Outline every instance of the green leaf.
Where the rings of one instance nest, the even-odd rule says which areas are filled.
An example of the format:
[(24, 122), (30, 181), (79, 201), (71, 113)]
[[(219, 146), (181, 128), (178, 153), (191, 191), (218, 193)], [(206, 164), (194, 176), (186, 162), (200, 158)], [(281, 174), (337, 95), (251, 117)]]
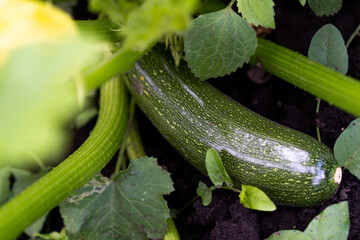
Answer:
[(306, 0), (299, 0), (300, 4), (303, 6), (305, 6), (306, 2)]
[(192, 13), (194, 12), (198, 2), (197, 0), (184, 0), (180, 1), (176, 0), (147, 0), (149, 1), (144, 1), (142, 5), (130, 12), (124, 28), (120, 32), (125, 39), (124, 46), (126, 48), (133, 49), (141, 51), (147, 48), (152, 43), (162, 36), (167, 34), (176, 33), (181, 33), (189, 27), (192, 17)]
[(334, 25), (330, 24), (326, 24), (316, 32), (311, 41), (310, 46), (308, 52), (308, 57), (313, 60), (319, 63), (335, 70), (345, 75), (348, 69), (348, 55), (346, 46), (342, 36), (340, 32)]
[(276, 210), (276, 206), (275, 205), (264, 192), (259, 189), (255, 187), (246, 185), (242, 185), (242, 190), (240, 194), (240, 201), (246, 208), (263, 211), (272, 211)]
[(317, 16), (327, 16), (332, 15), (336, 13), (341, 9), (342, 5), (342, 0), (308, 0), (308, 2), (311, 8)]
[(207, 171), (208, 174), (212, 182), (216, 187), (220, 188), (223, 184), (224, 182), (230, 187), (233, 185), (231, 180), (224, 166), (223, 165), (221, 158), (217, 152), (217, 151), (212, 148), (207, 150), (205, 163)]
[(273, 233), (267, 240), (304, 240), (327, 239), (346, 240), (348, 236), (350, 225), (348, 205), (348, 201), (344, 201), (337, 204), (332, 205), (328, 207), (322, 212), (313, 219), (308, 226), (304, 232), (296, 230), (286, 230)]
[(349, 124), (349, 125), (341, 134), (337, 139), (334, 146), (334, 154), (339, 166), (347, 168), (352, 174), (359, 178), (360, 178), (360, 118), (357, 118)]
[(70, 131), (66, 131), (66, 125), (80, 108), (79, 99), (81, 99), (82, 85), (81, 79), (84, 68), (98, 61), (101, 53), (98, 43), (94, 44), (84, 39), (72, 39), (58, 44), (42, 43), (31, 45), (17, 49), (10, 55), (0, 69), (0, 167), (9, 166), (16, 168), (28, 169), (42, 167), (47, 164), (51, 164), (61, 156), (70, 142), (68, 139)]
[(283, 230), (281, 231), (276, 232), (272, 234), (266, 239), (268, 240), (314, 240), (310, 236), (300, 231), (296, 230)]
[(0, 206), (6, 202), (12, 197), (12, 193), (10, 187), (10, 181), (11, 169), (10, 167), (7, 167), (0, 169)]
[(227, 8), (216, 12), (201, 15), (193, 21), (193, 25), (185, 35), (185, 57), (194, 74), (202, 80), (223, 76), (235, 71), (239, 67), (241, 67), (244, 63), (249, 61), (250, 57), (254, 54), (257, 44), (257, 40), (255, 30), (243, 19), (231, 9)]
[(243, 18), (247, 20), (250, 23), (255, 24), (253, 25), (258, 26), (260, 25), (267, 28), (275, 28), (275, 21), (274, 17), (275, 15), (274, 8), (274, 4), (273, 0), (238, 0), (237, 3), (238, 11), (242, 14)]
[(213, 186), (209, 188), (208, 188), (206, 184), (202, 182), (199, 182), (197, 190), (197, 195), (201, 197), (202, 198), (202, 202), (204, 206), (208, 206), (211, 203), (212, 199), (212, 191), (216, 189), (217, 188)]
[(310, 236), (314, 239), (327, 239), (346, 240), (348, 236), (350, 225), (348, 205), (348, 201), (344, 201), (337, 204), (332, 205), (328, 207), (322, 212), (312, 220), (304, 232)]
[(159, 239), (163, 237), (167, 227), (166, 220), (169, 216), (169, 210), (166, 202), (161, 195), (168, 194), (173, 190), (172, 182), (170, 178), (170, 174), (158, 166), (154, 158), (143, 157), (139, 159), (134, 159), (127, 170), (119, 173), (113, 181), (103, 177), (98, 177), (93, 179), (68, 199), (60, 205), (60, 211), (69, 235), (75, 239), (82, 238), (90, 240), (105, 239)]

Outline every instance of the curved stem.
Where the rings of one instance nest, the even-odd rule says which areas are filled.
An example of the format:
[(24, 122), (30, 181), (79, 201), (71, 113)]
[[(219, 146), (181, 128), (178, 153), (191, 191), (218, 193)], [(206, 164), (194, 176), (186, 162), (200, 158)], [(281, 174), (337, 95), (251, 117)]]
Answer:
[[(319, 113), (321, 100), (320, 98), (315, 99), (317, 100), (316, 113), (316, 114)], [(317, 135), (319, 142), (321, 142), (321, 136), (319, 127), (316, 125), (316, 129)]]
[(120, 170), (124, 159), (124, 155), (126, 147), (127, 140), (130, 130), (131, 123), (134, 116), (135, 106), (135, 102), (134, 98), (131, 98), (131, 100), (129, 110), (128, 124), (127, 125), (125, 134), (120, 147), (119, 154), (117, 162), (113, 176), (116, 177), (117, 174)]
[(126, 145), (126, 149), (127, 155), (131, 162), (132, 158), (133, 159), (139, 158), (145, 155), (144, 147), (143, 147), (140, 134), (139, 133), (138, 125), (136, 119), (134, 118), (131, 124), (130, 129), (129, 135), (127, 137)]
[(235, 2), (237, 0), (231, 0), (231, 1), (227, 7), (229, 10)]
[(21, 193), (0, 208), (0, 231), (2, 240), (12, 239), (19, 235), (25, 228), (67, 198), (77, 189), (87, 182), (108, 163), (118, 148), (125, 131), (128, 111), (127, 98), (124, 84), (117, 79), (105, 83), (101, 89), (100, 108), (99, 118), (95, 127), (88, 138), (82, 146), (64, 161), (43, 177)]
[(360, 24), (359, 24), (355, 31), (353, 33), (350, 37), (346, 43), (346, 48), (348, 48), (355, 37), (355, 36), (359, 34), (360, 30)]
[(298, 53), (276, 44), (270, 41), (259, 38), (258, 41), (258, 46), (255, 55), (251, 58), (250, 63), (254, 65), (260, 64), (263, 68), (263, 69), (296, 86), (344, 110), (356, 116), (360, 116), (360, 82), (350, 77), (341, 74), (320, 64), (315, 62), (304, 56)]
[(96, 88), (109, 79), (114, 76), (118, 74), (124, 73), (130, 70), (134, 65), (136, 61), (150, 49), (156, 42), (156, 41), (149, 45), (147, 49), (143, 51), (136, 51), (132, 49), (125, 48), (121, 48), (108, 59), (94, 68), (94, 69), (85, 76), (84, 80), (86, 88), (86, 91), (90, 91)]

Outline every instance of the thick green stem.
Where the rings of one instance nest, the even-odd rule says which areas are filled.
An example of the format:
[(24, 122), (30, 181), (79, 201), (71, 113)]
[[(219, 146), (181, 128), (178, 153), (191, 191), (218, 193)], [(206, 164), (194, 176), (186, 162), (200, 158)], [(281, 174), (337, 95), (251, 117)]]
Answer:
[(167, 227), (168, 227), (164, 237), (164, 240), (180, 240), (180, 236), (179, 235), (175, 224), (172, 218), (170, 218), (172, 217), (168, 218), (166, 222), (167, 222)]
[(0, 233), (2, 240), (12, 239), (19, 235), (25, 228), (67, 198), (77, 189), (87, 182), (107, 164), (118, 148), (123, 137), (127, 123), (128, 106), (124, 83), (117, 79), (106, 82), (101, 89), (100, 110), (99, 117), (96, 125), (89, 137), (81, 147), (59, 165), (38, 181), (0, 208)]
[(87, 36), (93, 36), (97, 38), (100, 37), (112, 42), (117, 42), (120, 40), (120, 36), (118, 35), (116, 31), (117, 31), (119, 27), (113, 24), (112, 24), (110, 20), (106, 18), (102, 19), (92, 20), (79, 20), (75, 21), (76, 24), (81, 33), (85, 34)]
[(360, 82), (355, 79), (343, 75), (318, 63), (317, 63), (298, 53), (276, 44), (270, 41), (258, 38), (258, 46), (255, 55), (251, 58), (250, 63), (254, 65), (260, 66), (267, 71), (292, 84), (346, 111), (356, 116), (360, 116)]
[(97, 88), (103, 83), (112, 77), (118, 74), (124, 73), (130, 70), (134, 65), (136, 61), (150, 49), (157, 42), (153, 42), (155, 43), (150, 44), (146, 50), (142, 51), (136, 51), (132, 49), (125, 48), (121, 48), (108, 59), (101, 64), (100, 64), (85, 76), (84, 81), (86, 85), (86, 91), (90, 91)]

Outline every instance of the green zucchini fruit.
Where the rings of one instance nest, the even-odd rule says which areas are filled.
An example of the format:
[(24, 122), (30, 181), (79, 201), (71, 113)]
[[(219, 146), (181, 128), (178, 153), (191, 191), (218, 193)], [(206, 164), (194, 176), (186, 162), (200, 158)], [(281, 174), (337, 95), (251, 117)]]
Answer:
[(217, 150), (231, 179), (236, 187), (240, 188), (242, 184), (250, 185), (260, 188), (277, 204), (292, 206), (309, 206), (318, 204), (327, 199), (335, 192), (341, 180), (341, 170), (338, 166), (330, 149), (310, 136), (275, 123), (249, 110), (226, 96), (206, 82), (202, 82), (195, 78), (184, 62), (177, 69), (171, 57), (157, 46), (139, 60), (132, 71), (126, 73), (127, 85), (138, 105), (159, 131), (190, 163), (206, 174), (205, 161), (206, 151), (210, 148)]

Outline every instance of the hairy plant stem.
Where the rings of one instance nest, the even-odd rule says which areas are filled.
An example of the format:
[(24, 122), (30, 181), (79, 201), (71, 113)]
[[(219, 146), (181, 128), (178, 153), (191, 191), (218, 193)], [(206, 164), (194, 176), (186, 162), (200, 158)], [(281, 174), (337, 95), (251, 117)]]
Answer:
[(355, 37), (356, 36), (359, 34), (360, 30), (360, 23), (358, 26), (350, 37), (346, 43), (346, 48), (350, 48), (349, 47), (351, 43)]
[(144, 148), (142, 144), (141, 137), (139, 131), (137, 122), (135, 116), (132, 121), (130, 126), (130, 130), (126, 140), (126, 152), (128, 157), (130, 161), (133, 159), (139, 158), (146, 155), (145, 154)]
[(135, 102), (134, 98), (131, 98), (130, 106), (129, 109), (129, 113), (128, 122), (126, 127), (126, 131), (120, 147), (119, 154), (117, 161), (117, 162), (113, 176), (113, 178), (115, 178), (118, 172), (119, 172), (124, 161), (124, 155), (126, 147), (127, 141), (128, 135), (129, 137), (130, 127), (134, 116), (135, 108)]
[(64, 161), (43, 177), (21, 193), (0, 208), (0, 231), (2, 240), (9, 240), (17, 237), (28, 226), (36, 220), (52, 209), (73, 193), (77, 189), (87, 182), (107, 164), (118, 148), (124, 135), (127, 123), (128, 109), (126, 90), (123, 82), (118, 79), (114, 79), (105, 83), (101, 88), (100, 107), (100, 111), (97, 123), (94, 129), (83, 145)]
[(276, 44), (270, 41), (259, 38), (258, 41), (258, 46), (255, 55), (251, 58), (250, 63), (254, 65), (262, 67), (263, 69), (296, 86), (346, 111), (356, 116), (360, 116), (360, 82), (350, 77), (341, 74), (333, 70), (313, 61), (306, 57), (298, 53)]
[[(316, 109), (316, 114), (319, 113), (321, 100), (320, 98), (316, 98), (317, 102)], [(321, 136), (319, 127), (316, 125), (316, 129), (317, 135), (319, 142), (321, 142)]]

